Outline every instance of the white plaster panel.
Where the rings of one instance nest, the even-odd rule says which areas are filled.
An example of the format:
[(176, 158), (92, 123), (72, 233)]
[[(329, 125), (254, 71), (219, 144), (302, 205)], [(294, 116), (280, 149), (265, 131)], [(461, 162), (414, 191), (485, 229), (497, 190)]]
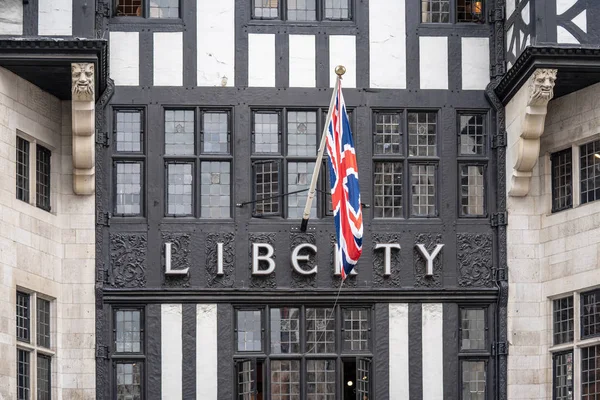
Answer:
[(420, 77), (420, 89), (448, 89), (448, 37), (429, 37), (421, 36), (419, 39)]
[(235, 27), (234, 0), (197, 0), (197, 86), (224, 86), (233, 87), (235, 83)]
[(0, 16), (0, 35), (22, 35), (23, 31), (23, 0), (3, 0), (0, 7), (2, 12)]
[(404, 303), (400, 304), (392, 304), (389, 304), (389, 371), (393, 371), (393, 379), (389, 380), (389, 399), (409, 399), (409, 347), (408, 308), (408, 304)]
[(346, 68), (346, 72), (343, 76), (342, 87), (351, 88), (356, 88), (356, 37), (348, 35), (331, 35), (329, 38), (329, 55), (330, 77), (330, 87), (334, 87), (337, 76), (335, 73), (335, 67), (338, 65), (342, 65)]
[(561, 15), (562, 14), (572, 7), (578, 1), (576, 0), (556, 0), (556, 9), (557, 15)]
[(515, 10), (516, 8), (516, 1), (518, 0), (507, 0), (506, 3), (506, 14), (507, 18), (510, 17)]
[(182, 399), (182, 362), (183, 358), (182, 349), (182, 304), (161, 304), (161, 399), (166, 400), (175, 400)]
[(248, 34), (248, 86), (253, 87), (275, 87), (275, 34)]
[(396, 0), (392, 7), (388, 0), (370, 0), (369, 5), (369, 34), (370, 56), (370, 88), (406, 89), (406, 29), (405, 0)]
[(461, 65), (462, 73), (462, 90), (484, 90), (490, 80), (490, 67), (489, 38), (470, 38), (464, 37), (461, 40), (462, 54), (462, 61)]
[(566, 44), (578, 44), (579, 42), (573, 35), (564, 28), (561, 26), (557, 26), (557, 43)]
[(316, 60), (315, 35), (289, 35), (289, 87), (316, 87)]
[(139, 86), (139, 32), (110, 32), (110, 74), (116, 85), (127, 86)]
[(528, 25), (531, 23), (530, 12), (530, 3), (527, 3), (523, 8), (521, 11), (521, 16), (524, 22)]
[(196, 379), (197, 393), (202, 393), (202, 399), (213, 400), (218, 400), (218, 379), (217, 374), (218, 370), (217, 339), (217, 304), (197, 304), (196, 329)]
[(41, 36), (47, 35), (48, 36), (68, 36), (72, 35), (72, 8), (73, 0), (38, 0), (38, 34)]
[(587, 10), (583, 10), (582, 12), (572, 19), (572, 22), (577, 26), (584, 32), (587, 33)]
[(439, 303), (429, 304), (430, 303), (422, 304), (422, 370), (427, 372), (423, 374), (423, 400), (443, 400), (443, 371), (444, 367), (443, 362), (443, 305)]
[(154, 69), (153, 74), (153, 82), (155, 86), (183, 86), (183, 32), (154, 32), (153, 65)]

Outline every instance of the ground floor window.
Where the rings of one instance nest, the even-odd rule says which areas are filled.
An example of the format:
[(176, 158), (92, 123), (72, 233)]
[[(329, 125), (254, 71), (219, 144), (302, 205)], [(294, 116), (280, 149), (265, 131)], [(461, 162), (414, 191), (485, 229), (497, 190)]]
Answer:
[(301, 400), (335, 400), (338, 388), (342, 387), (343, 399), (354, 399), (367, 400), (371, 398), (371, 371), (372, 355), (371, 332), (372, 307), (341, 307), (331, 308), (319, 307), (292, 306), (288, 307), (263, 307), (236, 309), (236, 348), (235, 359), (237, 383), (237, 399), (242, 400), (260, 399)]

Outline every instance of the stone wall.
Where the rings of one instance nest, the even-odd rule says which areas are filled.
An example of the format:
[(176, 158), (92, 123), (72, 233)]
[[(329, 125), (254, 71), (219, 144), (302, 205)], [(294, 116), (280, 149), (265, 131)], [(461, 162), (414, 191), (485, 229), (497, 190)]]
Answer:
[[(94, 345), (95, 341), (94, 280), (94, 196), (77, 196), (72, 193), (71, 101), (61, 101), (5, 69), (0, 68), (0, 183), (0, 299), (0, 366), (0, 399), (11, 399), (16, 397), (16, 288), (33, 291), (53, 298), (51, 313), (52, 349), (55, 353), (52, 362), (52, 398), (76, 399), (81, 398), (92, 399), (95, 395), (95, 362)], [(16, 139), (17, 131), (26, 138), (47, 146), (52, 151), (51, 164), (51, 212), (45, 211), (16, 198)], [(35, 178), (35, 169), (31, 169), (30, 177)], [(36, 151), (33, 145), (29, 151)]]
[[(573, 146), (573, 159), (578, 158), (578, 145), (600, 138), (600, 84), (598, 84), (549, 102), (544, 134), (541, 139), (539, 160), (534, 168), (530, 193), (524, 197), (508, 197), (507, 205), (509, 213), (508, 238), (509, 290), (508, 318), (508, 333), (510, 342), (509, 369), (509, 399), (552, 399), (552, 359), (549, 349), (552, 345), (552, 298), (578, 290), (584, 290), (600, 285), (600, 268), (597, 261), (600, 255), (600, 200), (579, 206), (578, 196), (574, 195), (574, 208), (552, 213), (550, 153)], [(523, 109), (519, 105), (529, 92), (526, 84), (506, 107), (508, 141), (507, 172), (511, 172), (510, 153), (515, 151), (513, 145), (520, 133)], [(578, 185), (578, 170), (576, 165), (573, 169), (574, 177), (574, 186)]]

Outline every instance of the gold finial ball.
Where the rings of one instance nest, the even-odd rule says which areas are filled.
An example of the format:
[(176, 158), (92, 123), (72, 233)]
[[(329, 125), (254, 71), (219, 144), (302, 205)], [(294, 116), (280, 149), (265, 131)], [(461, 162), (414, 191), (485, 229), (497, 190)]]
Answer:
[(345, 74), (346, 70), (346, 68), (342, 65), (337, 65), (335, 69), (335, 73), (339, 76), (341, 76)]

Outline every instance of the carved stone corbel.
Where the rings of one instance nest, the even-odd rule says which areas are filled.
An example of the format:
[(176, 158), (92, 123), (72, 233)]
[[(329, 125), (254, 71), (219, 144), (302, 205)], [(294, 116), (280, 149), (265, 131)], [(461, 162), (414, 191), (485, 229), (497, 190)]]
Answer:
[(529, 81), (529, 97), (526, 105), (524, 117), (521, 124), (520, 135), (515, 146), (513, 148), (513, 153), (514, 164), (509, 192), (509, 195), (517, 197), (525, 196), (529, 193), (532, 174), (533, 169), (539, 157), (540, 149), (540, 139), (544, 131), (548, 104), (554, 95), (553, 91), (557, 74), (557, 69), (536, 69)]
[(76, 195), (89, 195), (94, 193), (95, 187), (95, 90), (94, 63), (72, 63), (72, 148), (73, 170), (73, 190)]

